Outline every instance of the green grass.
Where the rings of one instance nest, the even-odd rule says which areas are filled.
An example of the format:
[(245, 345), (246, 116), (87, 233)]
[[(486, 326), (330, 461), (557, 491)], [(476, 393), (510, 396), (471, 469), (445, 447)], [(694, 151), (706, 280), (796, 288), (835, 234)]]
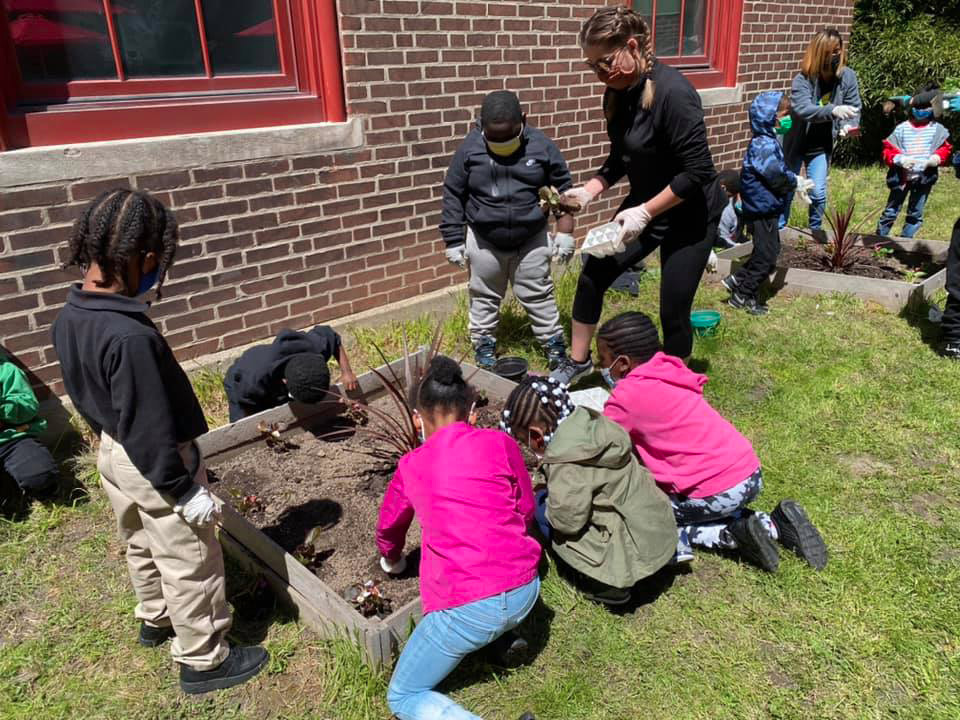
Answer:
[[(848, 297), (773, 298), (771, 315), (759, 319), (729, 310), (715, 281), (702, 286), (695, 306), (722, 310), (719, 337), (697, 341), (693, 360), (711, 376), (705, 390), (711, 402), (751, 439), (764, 463), (766, 487), (757, 505), (768, 510), (782, 497), (799, 499), (822, 530), (832, 554), (826, 571), (815, 573), (791, 556), (772, 577), (723, 557), (700, 553), (688, 574), (659, 577), (644, 589), (645, 604), (617, 616), (587, 602), (551, 568), (544, 581), (542, 602), (523, 629), (539, 651), (531, 666), (498, 674), (478, 659), (467, 660), (443, 688), (483, 718), (511, 720), (529, 708), (542, 719), (668, 718), (733, 720), (769, 718), (955, 719), (960, 716), (960, 459), (960, 366), (935, 355), (936, 329), (918, 317), (894, 317)], [(34, 507), (26, 519), (0, 522), (0, 718), (314, 718), (356, 720), (387, 718), (384, 675), (370, 672), (350, 644), (323, 641), (276, 610), (252, 600), (256, 580), (229, 566), (229, 595), (236, 608), (235, 634), (240, 640), (264, 640), (274, 655), (269, 672), (249, 685), (199, 700), (181, 696), (167, 651), (141, 649), (135, 641), (134, 603), (110, 512), (88, 458), (77, 467), (91, 489), (89, 502)], [(505, 307), (500, 351), (525, 355), (540, 369), (544, 362), (519, 310)], [(373, 340), (395, 355), (401, 343), (399, 325), (345, 333), (362, 372)], [(657, 314), (659, 280), (647, 278), (637, 299), (613, 295), (606, 314), (630, 307)], [(466, 351), (464, 305), (445, 322), (449, 353)], [(197, 376), (195, 383), (212, 419), (223, 408), (217, 378)], [(428, 315), (408, 325), (411, 342), (428, 342), (435, 320)], [(560, 305), (568, 313), (576, 275), (558, 277)]]

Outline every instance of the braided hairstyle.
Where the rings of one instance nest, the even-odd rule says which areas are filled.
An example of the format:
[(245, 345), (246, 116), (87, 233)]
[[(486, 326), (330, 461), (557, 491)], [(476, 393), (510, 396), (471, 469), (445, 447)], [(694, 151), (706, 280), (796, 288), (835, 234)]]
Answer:
[(610, 349), (614, 356), (624, 356), (639, 364), (647, 362), (661, 349), (658, 330), (649, 316), (641, 312), (631, 311), (618, 315), (604, 323), (599, 329), (597, 335), (598, 340), (602, 340)]
[(74, 224), (69, 241), (70, 258), (63, 267), (79, 266), (85, 273), (94, 262), (102, 271), (101, 287), (108, 287), (119, 279), (128, 293), (134, 289), (127, 287), (127, 269), (130, 259), (153, 251), (158, 256), (157, 298), (161, 297), (161, 290), (166, 274), (173, 262), (178, 240), (177, 223), (171, 212), (158, 200), (146, 192), (123, 189), (114, 189), (103, 193), (88, 205)]
[(467, 419), (475, 399), (475, 390), (465, 381), (460, 364), (447, 356), (437, 355), (431, 361), (424, 376), (413, 388), (409, 398), (411, 406), (421, 411), (432, 412), (438, 409), (449, 412), (454, 412), (459, 420)]
[[(579, 37), (581, 47), (600, 45), (612, 49), (623, 47), (632, 38), (636, 38), (644, 65), (642, 78), (646, 80), (642, 97), (642, 108), (649, 111), (653, 105), (655, 94), (655, 83), (651, 77), (656, 61), (650, 29), (644, 18), (626, 6), (609, 6), (597, 10), (582, 26)], [(604, 99), (604, 111), (609, 121), (615, 113), (616, 94), (607, 92)]]
[(542, 426), (544, 430), (544, 442), (548, 444), (559, 424), (573, 412), (575, 407), (571, 399), (566, 385), (550, 377), (528, 376), (513, 389), (508, 397), (501, 415), (500, 429), (512, 436), (522, 438), (532, 425)]

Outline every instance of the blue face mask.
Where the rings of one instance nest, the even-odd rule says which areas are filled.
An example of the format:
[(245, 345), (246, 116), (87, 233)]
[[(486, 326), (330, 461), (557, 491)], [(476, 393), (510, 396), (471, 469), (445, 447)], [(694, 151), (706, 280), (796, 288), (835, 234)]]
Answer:
[(924, 109), (912, 108), (911, 107), (911, 111), (914, 118), (922, 121), (931, 119), (933, 116), (933, 110), (929, 108)]
[(734, 206), (737, 213), (742, 212), (742, 203), (739, 201), (737, 201)]
[(611, 370), (610, 368), (601, 368), (600, 371), (603, 379), (610, 389), (614, 389), (618, 381), (612, 377)]
[(154, 285), (157, 281), (159, 273), (159, 269), (155, 269), (154, 271), (141, 275), (140, 283), (136, 292), (136, 296), (140, 296), (148, 292)]

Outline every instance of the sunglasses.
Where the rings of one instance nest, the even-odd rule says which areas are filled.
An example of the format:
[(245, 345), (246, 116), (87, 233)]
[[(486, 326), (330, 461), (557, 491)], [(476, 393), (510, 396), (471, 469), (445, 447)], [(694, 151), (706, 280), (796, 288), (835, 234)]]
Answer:
[(624, 48), (620, 48), (612, 53), (605, 56), (596, 61), (585, 60), (585, 65), (598, 74), (610, 74), (613, 69), (613, 65), (616, 61), (618, 55), (622, 52)]

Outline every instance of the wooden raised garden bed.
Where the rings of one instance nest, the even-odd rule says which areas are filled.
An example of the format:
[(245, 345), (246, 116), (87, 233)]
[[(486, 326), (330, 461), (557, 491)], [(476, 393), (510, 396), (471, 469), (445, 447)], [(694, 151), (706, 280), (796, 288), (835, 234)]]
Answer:
[[(866, 277), (859, 275), (786, 266), (785, 259), (794, 243), (814, 243), (804, 234), (791, 228), (786, 228), (780, 232), (784, 247), (777, 267), (770, 277), (771, 288), (788, 294), (817, 295), (828, 293), (847, 293), (868, 301), (876, 302), (891, 312), (897, 312), (928, 299), (938, 290), (944, 287), (946, 271), (942, 267), (945, 263), (949, 243), (938, 241), (864, 235), (861, 241), (866, 253), (878, 246), (890, 248), (893, 252), (893, 263), (900, 259), (910, 266), (931, 265), (940, 267), (916, 282), (880, 277)], [(751, 241), (718, 253), (717, 272), (723, 277), (736, 271), (749, 257), (753, 248)]]
[[(315, 571), (322, 575), (324, 558), (319, 558), (314, 570), (282, 546), (287, 534), (282, 524), (291, 518), (289, 512), (273, 517), (269, 529), (256, 526), (270, 510), (252, 501), (224, 480), (223, 468), (252, 468), (251, 475), (272, 462), (262, 427), (272, 425), (280, 429), (280, 439), (309, 448), (314, 453), (307, 462), (305, 477), (290, 477), (291, 488), (303, 493), (314, 493), (309, 462), (314, 462), (326, 477), (341, 475), (345, 478), (339, 490), (344, 511), (352, 507), (353, 464), (337, 445), (342, 443), (325, 437), (332, 423), (341, 422), (345, 407), (339, 400), (309, 406), (291, 403), (216, 429), (197, 439), (211, 474), (211, 488), (224, 502), (219, 538), (225, 550), (242, 565), (262, 575), (283, 600), (294, 607), (303, 623), (325, 636), (348, 636), (360, 645), (372, 665), (388, 665), (421, 614), (415, 571), (411, 571), (394, 585), (378, 570), (374, 545), (375, 526), (364, 518), (347, 525), (347, 513), (324, 518), (323, 504), (341, 506), (319, 497), (300, 506), (300, 515), (313, 512), (315, 524), (324, 526), (319, 535), (343, 522), (347, 530), (338, 530), (336, 542), (349, 544), (338, 559), (357, 551), (364, 557), (363, 563), (355, 561), (354, 579), (360, 583), (380, 572), (387, 594), (397, 589), (398, 594), (413, 598), (396, 603), (389, 615), (364, 617), (339, 589), (321, 579)], [(492, 423), (494, 405), (502, 402), (516, 384), (464, 363), (464, 370), (472, 385), (484, 394), (491, 404), (485, 424)], [(355, 493), (368, 517), (379, 503), (392, 470), (381, 458), (376, 469), (377, 484), (371, 487), (360, 479)], [(360, 389), (349, 396), (372, 406), (388, 397), (380, 379), (371, 371), (358, 378)], [(408, 551), (415, 551), (420, 529), (414, 524), (408, 538)], [(412, 362), (424, 363), (428, 350), (422, 349), (410, 356)], [(402, 377), (404, 358), (389, 364)], [(354, 449), (359, 441), (359, 431), (353, 440)], [(282, 469), (283, 457), (275, 461)], [(332, 546), (328, 551), (333, 555), (338, 549)], [(386, 374), (387, 365), (377, 369)]]

